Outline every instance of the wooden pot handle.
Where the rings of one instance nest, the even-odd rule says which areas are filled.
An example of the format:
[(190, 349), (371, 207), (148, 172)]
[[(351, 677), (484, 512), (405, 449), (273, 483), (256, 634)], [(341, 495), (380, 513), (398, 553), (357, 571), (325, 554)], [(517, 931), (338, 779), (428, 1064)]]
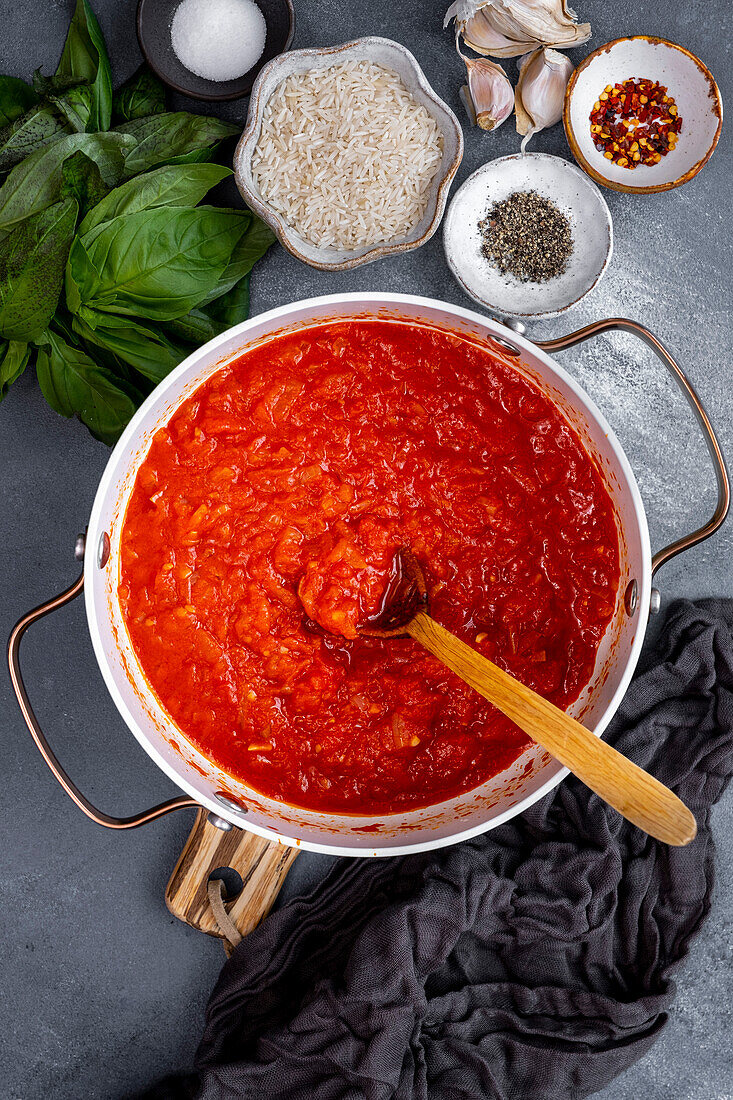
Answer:
[(169, 911), (180, 920), (209, 935), (225, 938), (217, 923), (208, 897), (208, 882), (212, 872), (220, 868), (230, 868), (238, 873), (244, 883), (241, 892), (227, 908), (229, 916), (242, 936), (252, 930), (270, 911), (284, 883), (287, 874), (298, 853), (298, 849), (267, 840), (257, 835), (235, 827), (225, 831), (212, 823), (206, 810), (200, 809), (166, 888), (165, 899)]

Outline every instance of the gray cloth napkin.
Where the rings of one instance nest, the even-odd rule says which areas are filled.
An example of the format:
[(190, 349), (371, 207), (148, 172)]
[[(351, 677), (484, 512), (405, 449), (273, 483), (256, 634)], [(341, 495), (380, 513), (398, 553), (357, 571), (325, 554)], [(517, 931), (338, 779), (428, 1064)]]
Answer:
[(677, 791), (696, 815), (700, 834), (687, 849), (671, 849), (629, 825), (574, 778), (564, 781), (556, 792), (507, 824), (479, 838), (431, 854), (381, 861), (340, 861), (313, 895), (286, 904), (244, 940), (224, 967), (208, 1007), (206, 1027), (192, 1074), (163, 1082), (145, 1095), (151, 1098), (334, 1100), (569, 1100), (598, 1091), (649, 1049), (665, 1022), (675, 989), (671, 976), (709, 910), (714, 866), (708, 815), (733, 771), (733, 601), (674, 602), (657, 642), (649, 649), (608, 736), (615, 746)]

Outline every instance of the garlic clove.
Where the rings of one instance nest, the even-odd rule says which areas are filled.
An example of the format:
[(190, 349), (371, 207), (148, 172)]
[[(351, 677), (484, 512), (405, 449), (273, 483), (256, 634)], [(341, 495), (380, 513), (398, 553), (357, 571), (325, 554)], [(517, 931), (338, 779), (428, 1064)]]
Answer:
[(511, 83), (501, 66), (484, 58), (478, 59), (464, 58), (468, 76), (468, 84), (461, 89), (461, 96), (472, 123), (487, 131), (496, 130), (510, 116), (514, 107), (514, 93)]
[(568, 8), (564, 0), (493, 0), (490, 10), (493, 23), (498, 31), (518, 41), (533, 40), (542, 45), (559, 46), (579, 45), (590, 37), (590, 24), (577, 25), (575, 13)]
[(555, 124), (562, 118), (565, 93), (568, 81), (573, 70), (573, 65), (565, 55), (547, 47), (540, 48), (523, 56), (519, 62), (519, 77), (515, 94), (516, 124), (517, 133), (525, 136), (520, 147), (523, 153), (532, 135)]
[(446, 13), (445, 25), (453, 19), (456, 23), (456, 31), (473, 50), (486, 55), (501, 57), (519, 56), (539, 46), (569, 47), (579, 45), (588, 40), (591, 34), (590, 24), (578, 24), (576, 14), (568, 6), (566, 0), (455, 0)]
[(463, 104), (472, 127), (477, 125), (477, 118), (475, 108), (472, 101), (469, 90), (468, 85), (463, 85), (459, 91), (459, 96)]
[[(482, 9), (470, 20), (466, 24), (462, 34), (466, 45), (475, 52), (486, 56), (503, 57), (515, 56), (517, 45), (516, 41), (507, 37), (496, 30), (488, 14), (486, 9)], [(525, 43), (525, 49), (531, 49), (535, 43)]]
[(457, 26), (461, 27), (472, 18), (483, 5), (482, 0), (454, 0), (447, 10), (444, 20), (443, 27), (447, 27), (452, 20), (456, 21)]

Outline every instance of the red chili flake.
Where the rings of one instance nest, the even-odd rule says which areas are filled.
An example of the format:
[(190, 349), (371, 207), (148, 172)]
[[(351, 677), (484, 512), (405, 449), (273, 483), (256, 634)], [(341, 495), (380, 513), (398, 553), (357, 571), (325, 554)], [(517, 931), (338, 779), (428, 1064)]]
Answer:
[(674, 98), (669, 95), (666, 87), (647, 78), (631, 78), (621, 83), (607, 85), (599, 96), (590, 114), (591, 134), (595, 146), (605, 157), (618, 165), (632, 170), (640, 165), (651, 165), (657, 163), (675, 147), (682, 125)]

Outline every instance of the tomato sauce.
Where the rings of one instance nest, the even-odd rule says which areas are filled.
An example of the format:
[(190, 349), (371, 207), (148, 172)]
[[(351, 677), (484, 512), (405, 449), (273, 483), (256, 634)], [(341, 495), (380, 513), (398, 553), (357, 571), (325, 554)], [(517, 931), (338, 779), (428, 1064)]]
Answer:
[(368, 320), (327, 324), (273, 339), (207, 379), (154, 437), (132, 492), (122, 531), (119, 597), (132, 644), (154, 693), (188, 739), (220, 766), (269, 797), (314, 810), (380, 814), (431, 804), (473, 788), (508, 766), (528, 744), (522, 732), (409, 638), (384, 641), (357, 637), (357, 628), (379, 609), (398, 547), (409, 546), (425, 571), (432, 615), (492, 660), (563, 708), (576, 698), (592, 674), (597, 648), (613, 613), (619, 578), (618, 536), (612, 505), (598, 470), (558, 408), (514, 368), (479, 344), (424, 326)]

